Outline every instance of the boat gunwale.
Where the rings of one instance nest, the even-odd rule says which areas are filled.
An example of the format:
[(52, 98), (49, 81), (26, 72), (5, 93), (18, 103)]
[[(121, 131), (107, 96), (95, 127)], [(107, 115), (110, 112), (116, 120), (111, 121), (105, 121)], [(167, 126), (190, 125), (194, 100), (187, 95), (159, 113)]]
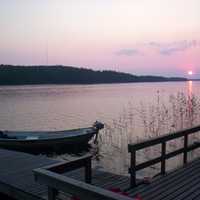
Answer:
[[(19, 138), (0, 138), (0, 142), (4, 142), (6, 141), (11, 142), (30, 143), (28, 142), (35, 143), (40, 142), (55, 141), (59, 141), (65, 139), (71, 139), (77, 137), (77, 138), (82, 137), (89, 135), (93, 135), (97, 133), (98, 131), (93, 127), (89, 127), (87, 128), (82, 128), (84, 129), (88, 129), (91, 131), (86, 131), (81, 133), (66, 135), (56, 137), (56, 134), (60, 134), (61, 131), (57, 131), (45, 132), (42, 133), (49, 135), (47, 134), (55, 134), (54, 137), (49, 137), (48, 139), (48, 136), (44, 138), (39, 138), (39, 137), (36, 139), (29, 139), (23, 138), (25, 139)], [(32, 132), (25, 131), (21, 131), (23, 133), (30, 133), (34, 135), (34, 133), (37, 133), (37, 131), (30, 131)], [(62, 132), (73, 131), (77, 131), (82, 129), (74, 129), (72, 130), (65, 130)], [(3, 133), (7, 134), (6, 133), (12, 134), (12, 132), (18, 134), (14, 131), (6, 131)], [(20, 131), (18, 132), (20, 133)]]

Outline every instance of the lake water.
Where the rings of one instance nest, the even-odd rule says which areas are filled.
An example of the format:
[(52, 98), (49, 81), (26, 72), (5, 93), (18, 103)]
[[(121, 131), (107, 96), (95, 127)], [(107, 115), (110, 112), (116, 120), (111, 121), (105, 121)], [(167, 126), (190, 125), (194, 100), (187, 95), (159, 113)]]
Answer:
[[(190, 82), (175, 82), (153, 83), (140, 83), (118, 84), (81, 85), (58, 85), (16, 86), (0, 86), (0, 130), (58, 130), (85, 127), (92, 125), (94, 121), (98, 120), (107, 124), (107, 127), (113, 128), (115, 142), (118, 140), (119, 152), (127, 151), (126, 145), (123, 147), (121, 143), (123, 136), (117, 137), (124, 129), (120, 127), (119, 122), (123, 125), (123, 117), (125, 112), (129, 112), (130, 107), (141, 108), (144, 106), (153, 105), (158, 102), (158, 95), (166, 104), (169, 100), (169, 96), (178, 92), (181, 92), (187, 95), (195, 94), (198, 97), (200, 93), (200, 82)], [(107, 160), (105, 155), (101, 164), (104, 167), (110, 167), (119, 172), (122, 167), (117, 169), (113, 166), (120, 166), (120, 163), (125, 163), (125, 160), (115, 159), (114, 162), (108, 158), (112, 156), (115, 150), (110, 150), (112, 142), (104, 138), (100, 139), (109, 146), (106, 150), (108, 154)], [(140, 133), (140, 129), (136, 128), (142, 125), (137, 122), (138, 118), (134, 124), (135, 132), (132, 129), (132, 133), (136, 138)], [(105, 143), (100, 148), (105, 149)], [(103, 137), (108, 137), (105, 132)], [(112, 130), (107, 131), (111, 134)], [(114, 129), (118, 129), (118, 132)]]
[(189, 82), (168, 82), (166, 83), (141, 83), (119, 84), (82, 85), (49, 85), (27, 86), (0, 86), (0, 130), (11, 130), (56, 130), (72, 128), (83, 127), (90, 125), (96, 120), (108, 123), (118, 118), (123, 111), (130, 103), (134, 104), (136, 106), (143, 102), (144, 104), (155, 103), (158, 90), (162, 97), (168, 99), (169, 95), (181, 92), (187, 93), (192, 91), (195, 95), (200, 93), (200, 82), (193, 82), (192, 84)]

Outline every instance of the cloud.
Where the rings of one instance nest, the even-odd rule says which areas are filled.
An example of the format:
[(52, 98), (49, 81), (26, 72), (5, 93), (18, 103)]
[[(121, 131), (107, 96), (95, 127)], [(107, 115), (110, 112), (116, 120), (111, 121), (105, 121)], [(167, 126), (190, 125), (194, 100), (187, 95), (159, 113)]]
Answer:
[(191, 48), (200, 47), (200, 42), (196, 40), (190, 40), (192, 41), (184, 40), (182, 41), (178, 41), (170, 43), (162, 43), (152, 42), (148, 43), (148, 46), (158, 49), (158, 52), (162, 55), (172, 55), (179, 52), (183, 52)]
[(149, 42), (147, 45), (154, 47), (160, 47), (160, 43), (154, 42)]
[(119, 51), (115, 52), (116, 55), (121, 56), (131, 56), (138, 55), (142, 55), (142, 54), (139, 50), (132, 48), (129, 48), (125, 49), (120, 49)]
[(131, 56), (142, 55), (140, 56), (148, 55), (150, 50), (164, 56), (168, 56), (173, 55), (177, 53), (180, 53), (192, 48), (196, 48), (200, 47), (200, 40), (182, 40), (180, 41), (171, 42), (167, 43), (163, 43), (154, 41), (144, 43), (140, 43), (136, 44), (130, 48), (127, 48), (121, 49), (116, 52), (115, 51), (115, 55), (120, 56)]

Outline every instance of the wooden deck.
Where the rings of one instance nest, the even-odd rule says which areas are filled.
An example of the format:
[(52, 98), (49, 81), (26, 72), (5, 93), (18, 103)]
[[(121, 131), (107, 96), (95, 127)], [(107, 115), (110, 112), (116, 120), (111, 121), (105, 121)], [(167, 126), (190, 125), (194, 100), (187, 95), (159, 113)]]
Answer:
[(36, 168), (51, 164), (58, 162), (56, 161), (45, 158), (42, 156), (35, 156), (23, 153), (13, 151), (3, 150), (1, 148), (0, 153), (0, 193), (6, 194), (11, 197), (18, 199), (41, 199), (45, 195), (47, 191), (47, 187), (38, 183), (35, 182), (34, 179), (32, 170)]
[[(5, 194), (13, 198), (21, 200), (30, 200), (28, 199), (34, 200), (47, 199), (48, 190), (47, 187), (36, 182), (35, 182), (32, 170), (38, 168), (42, 167), (56, 163), (61, 163), (60, 161), (52, 160), (54, 159), (49, 159), (43, 156), (37, 156), (24, 153), (20, 152), (6, 150), (0, 149), (0, 193)], [(121, 176), (110, 173), (97, 170), (94, 169), (92, 172), (92, 180), (94, 184), (100, 187), (108, 188), (113, 187), (118, 187), (121, 183), (123, 188), (127, 187), (129, 183), (129, 177)], [(62, 175), (72, 177), (78, 180), (84, 180), (84, 171), (82, 168), (79, 170), (75, 170), (71, 172)]]
[[(103, 188), (107, 190), (113, 188), (121, 188), (121, 190), (125, 190), (131, 197), (135, 197), (139, 193), (143, 200), (200, 200), (200, 159), (188, 164), (181, 168), (168, 174), (156, 178), (149, 184), (144, 185), (144, 184), (132, 189), (128, 189), (130, 186), (130, 177), (122, 176), (107, 172), (96, 170), (94, 169), (92, 172), (92, 184), (98, 187)], [(32, 169), (39, 168), (61, 162), (50, 159), (43, 156), (37, 156), (31, 155), (24, 153), (12, 151), (4, 150), (0, 150), (0, 193), (6, 194), (16, 199), (22, 200), (34, 200), (47, 199), (48, 189), (47, 191), (47, 186), (42, 185), (37, 182), (35, 182)], [(83, 172), (83, 168), (62, 174), (62, 176), (66, 176), (80, 181), (84, 180)], [(118, 199), (124, 199), (120, 194)]]
[[(128, 193), (130, 197), (136, 197), (138, 193), (142, 198), (142, 200), (200, 200), (200, 159), (198, 159), (177, 170), (171, 172), (162, 176), (153, 179), (150, 184), (142, 184), (135, 188), (129, 189), (130, 182), (130, 178), (125, 176), (118, 176), (118, 175), (105, 172), (102, 175), (102, 172), (97, 171), (93, 172), (92, 183), (96, 186), (102, 187), (106, 189), (111, 188), (120, 188)], [(79, 170), (77, 170), (67, 174), (65, 174), (69, 177), (79, 180), (84, 181), (84, 177), (80, 175), (84, 173)]]
[(139, 186), (135, 189), (131, 189), (127, 190), (127, 191), (131, 197), (135, 196), (136, 194), (140, 194), (143, 200), (200, 200), (200, 159), (198, 159), (188, 164), (183, 167), (168, 174), (166, 174), (160, 177), (154, 178), (150, 185), (148, 184)]

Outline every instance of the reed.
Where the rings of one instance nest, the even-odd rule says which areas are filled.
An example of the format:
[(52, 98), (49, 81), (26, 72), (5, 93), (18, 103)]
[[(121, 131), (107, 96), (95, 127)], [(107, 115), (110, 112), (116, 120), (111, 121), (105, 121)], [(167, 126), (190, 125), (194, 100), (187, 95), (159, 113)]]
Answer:
[[(167, 99), (162, 97), (161, 93), (158, 91), (155, 96), (154, 103), (148, 104), (141, 102), (139, 107), (135, 107), (133, 102), (129, 103), (120, 115), (118, 119), (114, 119), (111, 123), (105, 124), (105, 128), (101, 135), (100, 133), (98, 143), (93, 150), (100, 163), (100, 165), (105, 167), (109, 170), (121, 174), (127, 174), (130, 159), (128, 154), (127, 147), (128, 143), (137, 142), (141, 140), (159, 136), (170, 132), (174, 132), (185, 128), (189, 128), (200, 123), (200, 101), (199, 97), (192, 94), (187, 94), (180, 92), (170, 95)], [(152, 147), (139, 152), (139, 162), (146, 160), (150, 157), (152, 158), (160, 155), (160, 146)], [(182, 139), (178, 139), (167, 144), (167, 151), (178, 149), (183, 145)], [(142, 175), (147, 175), (149, 176), (157, 172), (159, 166), (154, 166), (146, 171), (142, 172)], [(173, 168), (179, 165), (182, 161), (181, 157), (179, 157), (169, 164), (168, 169)], [(190, 159), (193, 159), (200, 154), (198, 150), (189, 155)], [(196, 135), (189, 139), (192, 142), (199, 139)]]

